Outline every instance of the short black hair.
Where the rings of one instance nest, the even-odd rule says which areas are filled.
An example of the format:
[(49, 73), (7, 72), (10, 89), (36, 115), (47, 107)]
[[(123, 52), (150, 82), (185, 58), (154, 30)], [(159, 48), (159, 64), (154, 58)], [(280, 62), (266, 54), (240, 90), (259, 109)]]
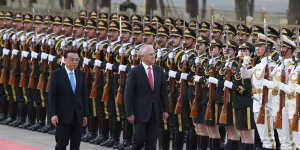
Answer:
[(64, 52), (64, 58), (67, 58), (68, 54), (71, 53), (78, 54), (77, 51), (72, 50), (68, 50)]

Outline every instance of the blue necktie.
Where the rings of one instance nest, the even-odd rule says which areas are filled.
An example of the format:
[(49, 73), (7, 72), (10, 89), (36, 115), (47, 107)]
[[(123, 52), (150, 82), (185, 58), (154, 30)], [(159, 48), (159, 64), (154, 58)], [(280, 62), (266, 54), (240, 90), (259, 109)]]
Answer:
[(74, 72), (70, 72), (69, 74), (71, 86), (72, 86), (72, 90), (75, 95), (75, 87), (76, 89), (75, 83)]

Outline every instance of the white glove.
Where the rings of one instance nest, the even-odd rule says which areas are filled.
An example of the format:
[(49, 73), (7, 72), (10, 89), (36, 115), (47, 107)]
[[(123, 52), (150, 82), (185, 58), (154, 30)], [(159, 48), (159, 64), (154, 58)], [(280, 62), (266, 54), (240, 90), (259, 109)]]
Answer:
[(91, 59), (85, 58), (84, 59), (83, 63), (86, 65), (88, 65)]
[(112, 68), (113, 64), (109, 63), (107, 63), (106, 66), (106, 70), (112, 70)]
[(17, 34), (15, 34), (12, 36), (12, 40), (15, 41), (16, 41), (18, 37)]
[(119, 73), (120, 71), (125, 72), (126, 71), (126, 67), (128, 66), (124, 65), (119, 65)]
[(170, 59), (173, 59), (174, 57), (174, 53), (172, 52), (171, 51), (168, 55), (169, 60)]
[(53, 47), (55, 43), (56, 42), (52, 39), (49, 39), (48, 41), (48, 45), (51, 47)]
[(72, 47), (78, 48), (77, 47), (77, 40), (76, 40), (72, 42)]
[(125, 47), (121, 47), (119, 50), (119, 54), (124, 54), (126, 49)]
[(228, 67), (231, 68), (232, 64), (230, 61), (226, 61), (225, 66), (226, 69)]
[(22, 51), (21, 56), (27, 58), (27, 57), (29, 53), (28, 51)]
[(241, 66), (240, 71), (241, 78), (246, 79), (251, 78), (251, 73), (248, 73), (250, 72), (246, 69), (248, 68), (242, 67)]
[(134, 49), (132, 50), (131, 51), (131, 55), (134, 56), (136, 54), (136, 50)]
[(48, 61), (51, 62), (54, 60), (55, 56), (50, 54), (49, 53)]
[(177, 72), (172, 70), (170, 70), (169, 73), (169, 77), (174, 78), (176, 77)]
[(296, 89), (295, 90), (297, 94), (300, 94), (300, 85), (296, 85)]
[(224, 85), (224, 87), (226, 87), (230, 89), (232, 89), (233, 83), (231, 81), (225, 80)]
[(61, 65), (64, 64), (64, 57), (61, 58), (61, 64), (60, 62)]
[(88, 48), (88, 42), (84, 42), (83, 45), (83, 50), (86, 52)]
[(249, 63), (249, 58), (245, 56), (243, 59), (243, 64), (241, 64), (245, 67), (247, 67), (250, 62)]
[(67, 44), (67, 43), (64, 39), (61, 43), (61, 48), (64, 48)]
[(186, 73), (181, 73), (181, 77), (179, 77), (183, 80), (187, 80), (187, 78), (188, 74)]
[(3, 48), (3, 56), (8, 55), (10, 51), (9, 49)]
[(38, 55), (39, 54), (33, 51), (31, 51), (31, 58), (36, 59), (37, 59)]
[(196, 75), (194, 77), (194, 82), (199, 82), (199, 80), (203, 77)]
[(47, 38), (45, 37), (43, 37), (42, 41), (42, 45), (43, 43), (44, 45), (47, 40)]
[(38, 37), (37, 36), (33, 36), (32, 39), (32, 43), (33, 43), (37, 44), (38, 42)]
[(161, 50), (158, 50), (157, 53), (157, 58), (161, 58), (162, 54)]
[(270, 89), (273, 87), (272, 84), (272, 82), (266, 79), (263, 79), (263, 86), (265, 86)]
[(96, 50), (102, 51), (103, 47), (101, 43), (98, 43), (96, 46)]
[(200, 58), (198, 57), (196, 57), (195, 62), (196, 65), (200, 63)]
[(3, 36), (3, 40), (9, 40), (9, 36), (6, 32)]
[(285, 92), (286, 94), (290, 94), (291, 93), (291, 89), (290, 88), (287, 84), (281, 83), (280, 84), (280, 88), (279, 86), (280, 90), (281, 90)]
[(97, 59), (98, 60), (95, 60), (94, 66), (100, 67), (102, 63), (102, 61), (101, 61)]
[(187, 61), (187, 59), (188, 59), (186, 54), (185, 53), (182, 57), (181, 63), (182, 62)]
[(217, 86), (218, 82), (218, 79), (217, 79), (213, 77), (209, 77), (208, 82), (211, 83), (216, 84)]
[(24, 43), (26, 39), (26, 36), (24, 34), (21, 38), (21, 43)]
[(111, 47), (110, 45), (107, 49), (108, 54), (109, 53), (113, 52), (112, 48)]
[(48, 54), (43, 52), (41, 54), (41, 59), (43, 60), (47, 60), (48, 56)]
[(19, 51), (20, 50), (14, 49), (13, 48), (12, 55), (18, 55)]

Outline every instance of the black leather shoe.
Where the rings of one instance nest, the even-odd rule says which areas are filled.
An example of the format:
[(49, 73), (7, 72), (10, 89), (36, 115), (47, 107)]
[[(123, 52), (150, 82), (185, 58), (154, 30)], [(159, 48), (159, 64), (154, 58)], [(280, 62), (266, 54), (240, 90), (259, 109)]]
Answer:
[(103, 142), (99, 144), (101, 145), (99, 146), (105, 146), (106, 148), (108, 144), (113, 142), (113, 139), (111, 137), (109, 138)]
[(45, 126), (37, 130), (39, 132), (46, 133), (54, 128), (50, 125), (45, 125)]
[(6, 125), (16, 120), (14, 119), (16, 118), (11, 117), (10, 117), (6, 118), (6, 119), (1, 121), (0, 124), (2, 124)]
[(35, 131), (40, 128), (41, 128), (43, 124), (41, 123), (43, 122), (38, 122), (33, 125), (27, 128), (30, 130)]
[(6, 119), (6, 115), (4, 113), (0, 113), (0, 121), (5, 120)]

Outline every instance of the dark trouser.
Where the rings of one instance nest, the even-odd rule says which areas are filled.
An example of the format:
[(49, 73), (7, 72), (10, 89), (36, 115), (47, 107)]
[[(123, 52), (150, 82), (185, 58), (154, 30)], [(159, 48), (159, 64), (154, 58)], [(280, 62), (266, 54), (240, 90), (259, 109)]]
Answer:
[(156, 148), (156, 139), (159, 132), (159, 125), (160, 121), (156, 120), (155, 117), (154, 111), (152, 109), (152, 115), (149, 121), (144, 123), (142, 122), (135, 122), (133, 126), (133, 135), (134, 137), (133, 150), (141, 150), (143, 147), (145, 142), (145, 150), (155, 150)]
[(79, 150), (81, 137), (82, 127), (82, 125), (81, 125), (76, 117), (75, 113), (74, 116), (73, 120), (71, 124), (66, 124), (58, 123), (58, 125), (56, 128), (56, 136), (55, 134), (56, 143), (55, 150), (66, 150), (66, 146), (68, 145), (70, 139), (70, 150)]

